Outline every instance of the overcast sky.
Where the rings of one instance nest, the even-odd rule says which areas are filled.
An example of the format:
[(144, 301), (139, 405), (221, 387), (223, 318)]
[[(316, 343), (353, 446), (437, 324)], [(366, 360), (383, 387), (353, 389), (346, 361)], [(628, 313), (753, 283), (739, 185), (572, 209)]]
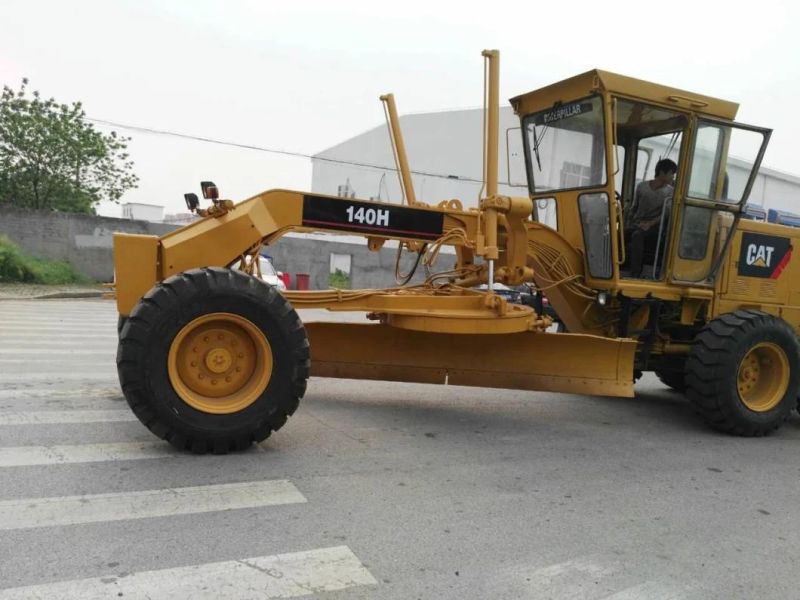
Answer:
[[(482, 99), (482, 48), (501, 49), (501, 99), (505, 99), (596, 67), (741, 103), (738, 120), (775, 129), (764, 165), (800, 175), (798, 105), (800, 93), (800, 10), (795, 3), (771, 0), (721, 5), (703, 0), (659, 2), (634, 1), (506, 2), (324, 2), (115, 0), (71, 1), (0, 0), (0, 82), (16, 88), (23, 76), (30, 78), (31, 87), (62, 102), (81, 100), (91, 117), (309, 154), (313, 154), (384, 122), (378, 95), (394, 91), (401, 113), (480, 106)], [(182, 193), (199, 190), (200, 179), (214, 179), (226, 197), (237, 200), (274, 187), (309, 189), (311, 161), (148, 134), (128, 133), (141, 185), (122, 200), (165, 205), (168, 213), (184, 210)], [(120, 215), (119, 206), (103, 206), (102, 214)]]

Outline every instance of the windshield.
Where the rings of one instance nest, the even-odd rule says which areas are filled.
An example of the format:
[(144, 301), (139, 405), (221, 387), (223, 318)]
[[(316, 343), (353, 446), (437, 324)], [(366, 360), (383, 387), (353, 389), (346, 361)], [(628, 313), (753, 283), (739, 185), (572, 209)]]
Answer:
[(552, 108), (524, 117), (523, 124), (525, 148), (528, 165), (530, 192), (535, 193), (606, 185), (606, 179), (604, 131), (604, 121), (601, 97), (596, 96), (565, 104), (556, 104)]

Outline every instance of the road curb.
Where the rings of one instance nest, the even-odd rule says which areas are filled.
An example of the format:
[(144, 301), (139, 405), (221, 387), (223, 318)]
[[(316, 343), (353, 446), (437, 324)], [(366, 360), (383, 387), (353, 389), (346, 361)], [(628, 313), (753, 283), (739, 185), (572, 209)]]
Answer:
[(68, 291), (33, 295), (0, 295), (0, 302), (5, 301), (36, 300), (59, 299), (75, 299), (98, 298), (103, 298), (104, 291), (85, 290), (87, 291), (76, 291), (72, 292)]
[(99, 298), (103, 297), (103, 291), (96, 291), (64, 292), (57, 292), (57, 293), (38, 295), (31, 298), (33, 299), (42, 300), (43, 299), (54, 299), (77, 298)]

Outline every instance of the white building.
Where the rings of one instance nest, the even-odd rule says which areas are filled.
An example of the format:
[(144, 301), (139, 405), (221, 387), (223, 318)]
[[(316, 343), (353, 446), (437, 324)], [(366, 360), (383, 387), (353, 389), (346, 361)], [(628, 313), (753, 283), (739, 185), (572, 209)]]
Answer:
[(122, 218), (126, 219), (147, 221), (152, 222), (161, 222), (163, 218), (164, 206), (141, 203), (129, 203), (122, 204)]
[[(467, 207), (475, 207), (481, 194), (483, 159), (483, 116), (481, 108), (464, 110), (405, 115), (400, 120), (417, 199), (432, 204), (457, 197)], [(400, 202), (401, 193), (386, 125), (381, 125), (321, 152), (312, 158), (312, 191), (339, 196), (344, 189), (358, 198)], [(499, 194), (525, 196), (527, 189), (519, 119), (509, 106), (500, 110)], [(761, 166), (748, 203), (800, 214), (800, 177)], [(731, 166), (735, 169), (737, 161), (731, 160)]]
[(163, 221), (166, 224), (171, 224), (183, 226), (193, 222), (199, 219), (200, 217), (193, 213), (185, 212), (180, 213), (176, 213), (172, 214), (169, 213), (164, 216)]

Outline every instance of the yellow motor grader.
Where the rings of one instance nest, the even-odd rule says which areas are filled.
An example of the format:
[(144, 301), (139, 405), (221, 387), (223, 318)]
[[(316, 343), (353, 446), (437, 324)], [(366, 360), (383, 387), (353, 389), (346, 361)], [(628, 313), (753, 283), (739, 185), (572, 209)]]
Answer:
[[(642, 371), (653, 371), (668, 385), (685, 393), (711, 427), (737, 435), (760, 436), (780, 427), (795, 406), (798, 390), (800, 291), (797, 261), (789, 260), (800, 230), (745, 219), (745, 206), (771, 131), (734, 122), (737, 104), (597, 70), (510, 99), (519, 118), (529, 189), (525, 198), (498, 194), (499, 52), (483, 51), (486, 82), (484, 191), (478, 207), (467, 209), (455, 198), (429, 204), (415, 198), (393, 96), (385, 96), (394, 152), (404, 189), (403, 205), (273, 189), (238, 203), (220, 199), (214, 185), (204, 184), (207, 209), (190, 193), (186, 202), (204, 218), (161, 237), (117, 234), (114, 239), (116, 300), (121, 321), (117, 359), (121, 387), (134, 413), (154, 434), (180, 448), (224, 453), (265, 439), (295, 412), (309, 376), (387, 380), (633, 397), (634, 380)], [(394, 240), (430, 267), (454, 255), (455, 260), (420, 284), (386, 289), (281, 292), (254, 276), (260, 250), (290, 231), (344, 232), (363, 236), (370, 250), (378, 251), (386, 240)], [(638, 197), (637, 188), (666, 157), (678, 165), (671, 198), (665, 198), (636, 273), (631, 270), (630, 228)], [(560, 331), (542, 308), (510, 303), (495, 291), (495, 284), (534, 286), (556, 312)], [(367, 312), (365, 323), (301, 322), (295, 309)], [(444, 245), (456, 254), (439, 254)]]

